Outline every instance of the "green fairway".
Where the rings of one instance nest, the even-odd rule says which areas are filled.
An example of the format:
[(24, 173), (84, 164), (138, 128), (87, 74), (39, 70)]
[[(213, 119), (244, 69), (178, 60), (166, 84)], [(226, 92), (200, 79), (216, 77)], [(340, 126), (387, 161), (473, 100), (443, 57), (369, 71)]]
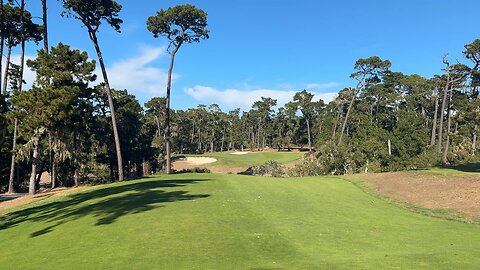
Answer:
[(281, 163), (288, 163), (302, 158), (303, 154), (298, 153), (286, 152), (253, 152), (242, 155), (235, 155), (230, 152), (216, 152), (212, 153), (207, 153), (199, 155), (186, 155), (192, 157), (209, 157), (214, 158), (218, 161), (201, 167), (220, 167), (237, 168), (241, 168), (245, 169), (251, 166), (256, 166), (264, 164), (268, 161), (272, 160)]
[[(427, 169), (419, 170), (417, 171), (422, 173), (423, 174), (429, 174), (450, 175), (478, 175), (479, 172), (480, 174), (480, 164), (478, 163), (471, 163), (473, 164), (468, 164), (456, 166), (436, 167)], [(414, 172), (418, 172), (416, 171), (411, 171)]]
[(158, 177), (89, 188), (85, 191), (14, 210), (0, 220), (0, 265), (2, 269), (477, 269), (480, 264), (480, 226), (427, 217), (396, 206), (364, 192), (353, 184), (341, 178), (329, 177), (276, 179), (250, 176), (201, 174), (184, 174)]
[(235, 155), (230, 152), (215, 152), (211, 153), (207, 153), (200, 155), (188, 155), (186, 156), (201, 157), (211, 157), (217, 159), (217, 162), (214, 163), (215, 166), (253, 166), (260, 165), (272, 160), (281, 163), (286, 163), (294, 161), (300, 159), (303, 155), (299, 153), (285, 152), (250, 152), (246, 154), (242, 155)]

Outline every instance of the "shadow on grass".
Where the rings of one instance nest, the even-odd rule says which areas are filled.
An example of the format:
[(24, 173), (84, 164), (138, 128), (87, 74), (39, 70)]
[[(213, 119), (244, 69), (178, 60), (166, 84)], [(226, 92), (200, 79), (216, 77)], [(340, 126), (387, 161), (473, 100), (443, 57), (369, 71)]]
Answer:
[(469, 172), (480, 173), (480, 163), (470, 163), (468, 164), (459, 165), (451, 166), (441, 166), (441, 168), (443, 168), (455, 170), (463, 172)]
[(101, 188), (68, 196), (65, 200), (52, 202), (10, 213), (5, 216), (0, 218), (0, 231), (10, 228), (27, 221), (34, 222), (43, 222), (48, 224), (49, 226), (41, 230), (32, 233), (30, 237), (36, 237), (51, 232), (57, 227), (67, 222), (87, 216), (92, 216), (98, 219), (94, 225), (106, 225), (115, 222), (118, 218), (126, 215), (140, 213), (162, 207), (167, 203), (206, 198), (211, 195), (205, 194), (191, 194), (187, 191), (181, 190), (167, 190), (174, 188), (181, 187), (209, 180), (205, 179), (194, 179), (184, 180), (181, 179), (177, 180), (155, 180), (143, 182), (135, 182)]

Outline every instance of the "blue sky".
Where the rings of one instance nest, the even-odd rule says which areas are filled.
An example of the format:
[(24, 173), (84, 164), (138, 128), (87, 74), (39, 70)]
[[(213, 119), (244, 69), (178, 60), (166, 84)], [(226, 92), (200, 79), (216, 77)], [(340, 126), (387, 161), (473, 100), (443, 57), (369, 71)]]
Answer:
[[(117, 33), (102, 24), (99, 38), (109, 72), (111, 84), (116, 88), (126, 88), (137, 97), (142, 104), (153, 96), (163, 96), (169, 56), (165, 53), (166, 41), (160, 38), (155, 40), (146, 29), (146, 19), (160, 9), (184, 3), (193, 4), (207, 12), (211, 39), (196, 44), (187, 44), (182, 47), (176, 59), (172, 104), (175, 109), (185, 109), (200, 104), (218, 103), (225, 110), (241, 107), (246, 110), (253, 101), (267, 95), (279, 99), (279, 103), (284, 103), (297, 91), (307, 88), (316, 94), (317, 98), (329, 100), (342, 88), (354, 85), (349, 76), (357, 59), (377, 55), (392, 62), (392, 69), (409, 74), (415, 73), (428, 77), (442, 72), (441, 54), (449, 53), (450, 61), (465, 61), (461, 53), (465, 44), (480, 37), (477, 12), (480, 8), (480, 0), (417, 0), (391, 1), (369, 0), (362, 1), (264, 0), (216, 0), (202, 1), (146, 0), (128, 1), (117, 1), (124, 6), (120, 16), (124, 21), (121, 33)], [(92, 58), (97, 58), (86, 31), (77, 20), (60, 17), (62, 7), (57, 0), (49, 0), (50, 46), (62, 42), (76, 48), (88, 51)], [(27, 7), (36, 16), (41, 16), (39, 0), (27, 0)], [(32, 57), (41, 45), (28, 44), (27, 54)], [(26, 79), (32, 78), (31, 72)]]

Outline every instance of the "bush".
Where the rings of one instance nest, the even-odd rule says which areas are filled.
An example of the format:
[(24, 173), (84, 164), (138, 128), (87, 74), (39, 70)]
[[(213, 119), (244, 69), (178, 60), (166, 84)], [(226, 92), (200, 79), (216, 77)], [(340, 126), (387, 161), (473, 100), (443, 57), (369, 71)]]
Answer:
[(294, 167), (291, 171), (291, 176), (306, 176), (329, 175), (340, 175), (349, 174), (357, 172), (357, 165), (352, 153), (345, 146), (337, 147), (332, 141), (318, 148), (317, 153), (306, 155), (300, 164)]
[(84, 165), (81, 165), (79, 169), (80, 178), (86, 183), (92, 184), (95, 185), (107, 183), (111, 181), (110, 170), (108, 165), (99, 163), (92, 161), (91, 161)]
[(252, 170), (252, 174), (255, 175), (266, 176), (264, 175), (275, 177), (281, 177), (285, 176), (285, 171), (282, 165), (275, 161), (269, 161), (264, 164), (259, 166), (255, 166), (251, 168)]
[(211, 173), (211, 171), (210, 170), (206, 168), (194, 167), (195, 168), (183, 169), (179, 171), (174, 172), (178, 174), (187, 173)]

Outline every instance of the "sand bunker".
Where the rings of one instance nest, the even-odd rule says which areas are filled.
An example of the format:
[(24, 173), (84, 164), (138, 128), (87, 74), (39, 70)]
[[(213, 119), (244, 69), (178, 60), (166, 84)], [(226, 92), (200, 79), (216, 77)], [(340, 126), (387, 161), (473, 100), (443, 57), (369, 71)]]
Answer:
[(234, 155), (245, 155), (249, 153), (250, 152), (234, 152), (230, 154)]
[(202, 165), (216, 162), (217, 161), (215, 158), (205, 157), (188, 157), (181, 161), (194, 165)]

